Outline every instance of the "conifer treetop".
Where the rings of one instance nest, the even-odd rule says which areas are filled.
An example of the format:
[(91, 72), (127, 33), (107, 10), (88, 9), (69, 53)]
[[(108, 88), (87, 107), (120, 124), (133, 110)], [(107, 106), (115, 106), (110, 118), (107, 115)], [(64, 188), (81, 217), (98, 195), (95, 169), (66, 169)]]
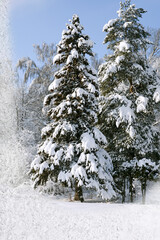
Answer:
[[(70, 19), (70, 24), (66, 24), (67, 30), (63, 30), (62, 33), (62, 38), (58, 45), (57, 46), (57, 54), (53, 60), (53, 63), (60, 64), (66, 61), (67, 59), (67, 63), (71, 62), (71, 59), (80, 57), (79, 54), (81, 55), (89, 54), (87, 55), (93, 56), (93, 53), (91, 49), (93, 47), (93, 43), (90, 39), (88, 35), (86, 35), (82, 34), (83, 27), (80, 23), (79, 17), (77, 15), (73, 15), (73, 17), (71, 21)], [(68, 55), (68, 54), (71, 49), (72, 51), (70, 55)], [(67, 50), (66, 48), (67, 45)]]
[(142, 48), (145, 48), (146, 46), (149, 42), (146, 38), (151, 35), (149, 33), (145, 31), (144, 27), (139, 23), (139, 18), (142, 18), (142, 14), (148, 12), (141, 8), (136, 8), (134, 4), (130, 5), (131, 0), (126, 0), (124, 3), (120, 2), (120, 8), (117, 12), (118, 14), (118, 18), (110, 20), (109, 21), (103, 28), (103, 31), (107, 32), (107, 35), (104, 40), (104, 43), (108, 43), (108, 44), (107, 48), (113, 51), (116, 51), (119, 47), (120, 42), (125, 39), (126, 47), (124, 43), (123, 46), (124, 44), (124, 50), (121, 44), (119, 51), (124, 52), (126, 50), (134, 52), (135, 50), (136, 52)]
[[(123, 81), (129, 85), (130, 85), (130, 91), (132, 92), (134, 88), (142, 83), (146, 77), (147, 78), (152, 74), (148, 67), (148, 65), (144, 54), (143, 53), (147, 47), (149, 42), (147, 38), (149, 34), (139, 22), (139, 18), (141, 18), (143, 13), (147, 12), (141, 8), (136, 8), (134, 4), (130, 6), (130, 1), (126, 1), (120, 4), (120, 9), (118, 12), (118, 18), (110, 20), (103, 28), (103, 31), (107, 33), (103, 43), (107, 45), (107, 49), (111, 50), (111, 54), (106, 57), (106, 62), (101, 65), (99, 73), (101, 80), (101, 84), (104, 86), (106, 84), (106, 80), (110, 82), (110, 85), (113, 89), (118, 83)], [(102, 73), (104, 68), (106, 68), (105, 75), (100, 74)], [(107, 92), (107, 90), (103, 93)], [(103, 86), (102, 90), (103, 92)]]

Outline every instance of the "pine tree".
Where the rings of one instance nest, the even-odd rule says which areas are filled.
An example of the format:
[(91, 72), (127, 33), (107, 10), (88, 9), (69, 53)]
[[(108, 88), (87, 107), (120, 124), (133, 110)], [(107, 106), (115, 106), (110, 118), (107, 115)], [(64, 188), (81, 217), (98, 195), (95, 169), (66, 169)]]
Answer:
[(149, 159), (157, 164), (160, 158), (159, 153), (158, 133), (153, 125), (155, 121), (155, 114), (158, 104), (153, 101), (157, 83), (155, 72), (150, 69), (143, 53), (148, 44), (147, 37), (150, 35), (145, 31), (143, 26), (139, 23), (139, 19), (145, 11), (141, 8), (137, 8), (133, 5), (130, 4), (130, 0), (126, 0), (124, 3), (120, 3), (120, 9), (118, 12), (118, 18), (110, 20), (104, 27), (103, 29), (107, 34), (104, 40), (104, 44), (107, 44), (107, 47), (112, 53), (106, 57), (106, 62), (100, 66), (99, 73), (100, 90), (102, 95), (101, 100), (101, 106), (99, 122), (101, 127), (100, 128), (109, 141), (107, 149), (113, 160), (115, 175), (115, 181), (122, 195), (122, 201), (125, 201), (126, 186), (129, 183), (130, 200), (133, 201), (133, 183), (135, 176), (135, 167), (133, 165), (126, 171), (126, 164), (132, 161), (140, 161), (143, 159)]
[(73, 186), (75, 189), (75, 200), (79, 200), (83, 201), (83, 194), (82, 189), (83, 187), (96, 189), (99, 195), (105, 199), (109, 199), (113, 197), (115, 193), (113, 189), (112, 168), (112, 162), (107, 152), (100, 146), (106, 143), (106, 139), (102, 133), (95, 127), (97, 120), (98, 105), (97, 98), (99, 94), (97, 80), (96, 72), (89, 64), (88, 60), (85, 55), (93, 56), (92, 49), (93, 43), (87, 35), (82, 34), (83, 27), (80, 24), (79, 16), (74, 15), (72, 20), (67, 25), (67, 29), (62, 32), (62, 38), (57, 47), (57, 54), (53, 60), (55, 64), (62, 66), (60, 70), (56, 72), (54, 80), (49, 87), (50, 94), (47, 95), (44, 100), (44, 105), (48, 107), (48, 115), (50, 118), (50, 122), (46, 127), (42, 129), (42, 143), (38, 150), (38, 154), (31, 166), (32, 179), (34, 180), (34, 186), (45, 185), (47, 181), (51, 181), (65, 184), (65, 186)]

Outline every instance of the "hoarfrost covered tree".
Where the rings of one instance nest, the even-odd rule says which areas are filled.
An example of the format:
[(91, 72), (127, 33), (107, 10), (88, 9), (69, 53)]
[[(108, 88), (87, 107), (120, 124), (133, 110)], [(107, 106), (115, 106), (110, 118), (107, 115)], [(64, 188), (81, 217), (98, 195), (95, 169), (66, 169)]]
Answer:
[(75, 200), (79, 200), (83, 201), (83, 194), (82, 189), (84, 185), (87, 188), (96, 189), (99, 195), (106, 199), (112, 198), (115, 194), (113, 189), (112, 168), (112, 162), (107, 152), (100, 146), (106, 143), (106, 139), (102, 133), (96, 128), (98, 105), (97, 98), (99, 94), (97, 80), (96, 72), (89, 64), (85, 54), (92, 56), (92, 49), (93, 44), (89, 37), (82, 33), (83, 28), (80, 24), (79, 17), (75, 14), (69, 24), (67, 24), (67, 30), (62, 31), (62, 38), (58, 45), (57, 54), (54, 58), (54, 63), (58, 65), (64, 64), (62, 68), (56, 72), (54, 80), (49, 87), (50, 94), (45, 97), (44, 101), (44, 105), (49, 107), (48, 112), (51, 121), (46, 127), (42, 129), (42, 143), (39, 148), (37, 156), (31, 165), (31, 172), (35, 187), (39, 185), (45, 185), (49, 180), (65, 184), (67, 186), (73, 186), (75, 189)]
[(10, 0), (1, 0), (0, 3), (0, 48), (0, 110), (1, 108), (0, 115), (0, 148), (1, 152), (0, 153), (0, 183), (3, 187), (8, 184), (12, 184), (17, 185), (25, 180), (26, 162), (27, 154), (25, 150), (20, 143), (17, 138), (16, 129), (17, 131), (16, 118), (15, 97), (17, 93), (15, 86), (15, 74), (12, 67), (12, 56), (10, 42), (9, 19), (9, 8)]
[(56, 69), (53, 65), (53, 57), (56, 53), (56, 48), (53, 43), (49, 45), (47, 43), (43, 43), (42, 46), (38, 45), (34, 45), (34, 49), (37, 57), (38, 63), (37, 63), (28, 57), (23, 58), (18, 61), (17, 66), (17, 70), (23, 70), (24, 74), (24, 78), (21, 84), (19, 84), (19, 89), (21, 93), (19, 97), (19, 102), (17, 114), (18, 116), (18, 124), (20, 130), (28, 131), (33, 134), (36, 143), (40, 142), (40, 134), (41, 130), (47, 122), (47, 119), (42, 112), (44, 96), (47, 94), (49, 85), (53, 80), (53, 76)]
[[(129, 168), (129, 172), (126, 167), (134, 160), (138, 162), (144, 160), (144, 166), (148, 160), (157, 165), (160, 159), (159, 152), (159, 141), (158, 143), (159, 134), (153, 125), (155, 121), (155, 115), (158, 109), (159, 95), (158, 80), (155, 72), (149, 68), (145, 57), (142, 53), (144, 48), (146, 49), (148, 42), (147, 38), (149, 35), (139, 21), (145, 11), (141, 8), (137, 8), (133, 5), (130, 4), (130, 0), (126, 0), (124, 3), (120, 3), (120, 9), (118, 12), (118, 18), (110, 20), (104, 27), (103, 31), (107, 33), (104, 43), (111, 52), (111, 54), (107, 56), (105, 63), (100, 66), (99, 73), (99, 80), (101, 93), (102, 95), (101, 100), (100, 121), (99, 119), (100, 128), (109, 141), (107, 149), (113, 160), (114, 170), (115, 172), (114, 177), (118, 188), (122, 195), (122, 201), (125, 201), (126, 191), (127, 186), (129, 182), (130, 201), (133, 201), (134, 184), (136, 164)], [(157, 176), (155, 173), (152, 179)], [(148, 176), (147, 180), (150, 180)]]

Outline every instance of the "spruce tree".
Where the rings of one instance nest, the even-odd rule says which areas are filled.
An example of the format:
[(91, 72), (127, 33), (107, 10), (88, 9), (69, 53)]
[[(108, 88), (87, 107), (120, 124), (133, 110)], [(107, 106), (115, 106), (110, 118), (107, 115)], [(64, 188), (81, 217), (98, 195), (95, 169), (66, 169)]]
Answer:
[[(118, 18), (110, 20), (104, 27), (103, 31), (107, 33), (104, 41), (111, 54), (106, 57), (106, 62), (99, 67), (99, 79), (101, 95), (102, 95), (100, 103), (101, 108), (99, 122), (101, 127), (100, 128), (109, 141), (107, 149), (113, 160), (115, 181), (122, 195), (122, 201), (125, 201), (125, 195), (127, 184), (129, 183), (130, 200), (133, 201), (133, 182), (137, 175), (137, 170), (136, 165), (130, 165), (132, 161), (140, 161), (143, 159), (158, 164), (160, 158), (159, 153), (159, 144), (158, 140), (159, 136), (157, 129), (153, 126), (155, 121), (155, 113), (158, 106), (158, 102), (153, 101), (157, 85), (157, 79), (154, 71), (149, 68), (147, 61), (143, 53), (148, 43), (147, 38), (149, 35), (139, 21), (145, 11), (141, 8), (136, 8), (135, 5), (131, 5), (130, 0), (126, 0), (124, 3), (120, 3), (120, 9), (118, 12)], [(129, 165), (130, 168), (125, 168)]]
[(42, 142), (38, 150), (38, 154), (31, 166), (32, 179), (34, 180), (34, 186), (45, 185), (50, 180), (54, 182), (62, 183), (66, 186), (73, 186), (75, 190), (75, 200), (79, 200), (83, 201), (83, 194), (82, 189), (83, 187), (96, 189), (99, 195), (105, 199), (109, 199), (113, 197), (115, 193), (113, 189), (113, 181), (111, 173), (113, 168), (111, 159), (108, 154), (101, 146), (106, 144), (106, 139), (102, 133), (96, 128), (98, 107), (97, 97), (99, 96), (96, 71), (90, 66), (88, 60), (85, 55), (93, 56), (92, 49), (93, 44), (89, 37), (82, 33), (83, 28), (80, 24), (79, 16), (74, 15), (70, 23), (66, 25), (67, 29), (62, 32), (62, 38), (57, 47), (57, 54), (53, 60), (54, 63), (61, 66), (60, 70), (55, 73), (54, 80), (49, 87), (50, 94), (47, 95), (44, 100), (44, 105), (48, 107), (48, 115), (50, 118), (50, 122), (46, 127), (42, 129)]

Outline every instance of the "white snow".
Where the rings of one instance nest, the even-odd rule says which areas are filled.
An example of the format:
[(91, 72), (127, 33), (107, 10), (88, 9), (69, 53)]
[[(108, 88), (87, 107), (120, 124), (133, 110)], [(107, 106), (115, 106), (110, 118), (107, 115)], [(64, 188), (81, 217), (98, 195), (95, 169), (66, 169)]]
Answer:
[(52, 140), (49, 140), (47, 144), (45, 146), (43, 150), (45, 153), (49, 154), (49, 152), (51, 148), (52, 144)]
[(55, 89), (58, 88), (63, 79), (64, 78), (58, 78), (60, 79), (55, 79), (49, 86), (48, 90), (50, 91)]
[(86, 47), (84, 46), (89, 47), (93, 47), (93, 41), (89, 39), (87, 40), (86, 40), (82, 37), (78, 39), (78, 46), (79, 48), (83, 46)]
[(106, 138), (98, 128), (94, 127), (93, 131), (95, 139), (97, 139), (99, 143), (107, 144), (107, 139)]
[(27, 185), (26, 185), (15, 188), (0, 188), (0, 210), (1, 214), (0, 223), (0, 235), (2, 240), (46, 240), (96, 240), (155, 240), (159, 240), (160, 230), (159, 226), (160, 222), (160, 204), (154, 205), (126, 204), (94, 203), (85, 203), (69, 202), (63, 199), (57, 200), (52, 197), (40, 195)]
[(84, 95), (89, 95), (88, 92), (81, 88), (77, 88), (76, 91), (75, 89), (77, 97), (82, 97)]
[(101, 179), (105, 179), (105, 173), (103, 168), (101, 167), (99, 167), (98, 172), (99, 178)]
[(33, 169), (35, 170), (39, 169), (40, 163), (40, 161), (41, 159), (39, 155), (37, 155), (34, 160), (33, 160), (31, 164), (31, 168), (35, 168)]
[(76, 178), (79, 180), (83, 178), (87, 179), (87, 177), (85, 169), (81, 166), (80, 166), (77, 164), (76, 164), (72, 167), (71, 171), (72, 177), (73, 175), (75, 179)]
[(68, 64), (72, 63), (73, 59), (75, 59), (79, 57), (79, 55), (76, 49), (72, 49), (71, 53), (68, 57), (66, 63), (67, 64)]
[(42, 162), (44, 163), (40, 164), (39, 174), (42, 174), (45, 168), (46, 169), (49, 167), (47, 163), (48, 162)]
[(49, 124), (43, 128), (41, 132), (42, 137), (43, 135), (47, 135), (45, 134), (50, 131), (52, 128), (52, 124)]
[(53, 133), (53, 138), (56, 138), (60, 131), (62, 132), (60, 133), (65, 135), (66, 132), (74, 132), (75, 130), (75, 125), (68, 123), (70, 122), (63, 121), (63, 123), (59, 122), (59, 123), (56, 127)]
[(89, 167), (91, 172), (96, 172), (94, 173), (98, 172), (97, 165), (95, 161), (95, 159), (96, 159), (94, 154), (92, 153), (88, 154), (87, 155), (87, 163), (89, 163)]
[(83, 181), (80, 179), (78, 183), (78, 186), (83, 186)]
[(49, 156), (53, 156), (55, 154), (55, 150), (57, 146), (57, 144), (55, 143), (51, 145), (49, 151), (48, 152)]
[(68, 183), (68, 181), (71, 176), (71, 174), (67, 172), (63, 172), (61, 171), (58, 176), (58, 180), (63, 182), (67, 181)]
[(96, 152), (96, 154), (98, 158), (101, 165), (101, 166), (105, 167), (103, 166), (107, 165), (107, 167), (109, 170), (113, 170), (113, 168), (112, 161), (109, 155), (104, 149), (100, 149), (100, 150)]
[(106, 80), (106, 77), (107, 79), (109, 75), (117, 71), (117, 64), (116, 63), (113, 63), (109, 64), (107, 69), (106, 70), (105, 74), (102, 80), (102, 82)]
[(80, 155), (79, 160), (78, 158), (78, 163), (82, 163), (85, 162), (86, 156), (83, 151)]
[(56, 138), (59, 133), (60, 132), (62, 127), (61, 126), (60, 124), (55, 127), (57, 128), (55, 128), (52, 136), (54, 137), (52, 138)]
[(116, 63), (118, 64), (125, 59), (124, 55), (120, 55), (122, 56), (117, 56), (115, 60)]
[(54, 64), (59, 61), (60, 61), (61, 57), (61, 54), (58, 54), (54, 56), (53, 60), (53, 64)]
[(119, 110), (119, 115), (122, 120), (122, 121), (126, 121), (130, 123), (132, 122), (132, 119), (133, 113), (130, 107), (129, 109), (129, 106), (124, 106), (124, 105), (120, 107)]
[(68, 64), (72, 63), (72, 55), (69, 55), (67, 59), (66, 64)]
[(58, 180), (64, 182), (65, 182), (66, 178), (66, 174), (65, 173), (61, 171), (58, 176)]
[(88, 92), (81, 88), (76, 88), (74, 92), (72, 93), (72, 97), (75, 98), (75, 97), (79, 97), (82, 98), (80, 97), (87, 95), (85, 96), (89, 96), (89, 93)]
[(63, 149), (61, 149), (57, 151), (54, 156), (53, 159), (55, 165), (59, 165), (59, 161), (60, 161), (63, 154)]
[(156, 166), (155, 162), (153, 162), (149, 159), (144, 158), (142, 159), (138, 161), (137, 160), (137, 164), (139, 167), (146, 166), (151, 166), (156, 168)]
[(70, 103), (68, 101), (64, 101), (62, 102), (56, 107), (55, 107), (54, 111), (57, 115), (57, 117), (60, 117), (65, 111), (67, 107), (67, 105), (68, 107)]
[(130, 124), (127, 129), (126, 130), (126, 131), (132, 139), (133, 139), (135, 135), (135, 131), (133, 127), (134, 126), (130, 126)]
[(96, 91), (96, 89), (94, 85), (90, 83), (88, 85), (88, 89), (91, 93), (95, 93)]
[(124, 29), (125, 28), (131, 25), (133, 23), (131, 22), (125, 22), (123, 25)]
[(87, 150), (91, 151), (92, 150), (97, 149), (98, 146), (97, 145), (95, 142), (94, 138), (93, 138), (92, 134), (91, 134), (87, 132), (85, 134), (84, 132), (81, 136), (82, 148), (83, 146), (84, 151), (88, 151)]
[(113, 19), (109, 20), (107, 24), (104, 25), (103, 30), (104, 31), (109, 30), (107, 29), (113, 26), (113, 24), (118, 20), (116, 19)]
[(136, 101), (137, 107), (137, 113), (142, 112), (146, 112), (146, 107), (148, 102), (148, 98), (147, 98), (143, 96), (139, 96)]
[[(133, 110), (131, 106), (132, 104), (131, 100), (127, 99), (125, 96), (118, 94), (111, 94), (108, 98), (107, 100), (112, 101), (114, 102), (118, 100), (122, 105), (117, 109), (119, 110), (114, 110), (110, 112), (110, 116), (111, 118), (114, 117), (116, 121), (116, 125), (117, 129), (120, 125), (120, 124), (124, 122), (128, 124), (127, 125), (126, 132), (131, 136), (129, 137), (133, 138), (135, 134), (135, 131), (132, 125), (133, 122), (135, 118), (135, 115)], [(125, 89), (125, 85), (124, 87), (122, 83), (121, 87), (123, 90), (124, 91)]]
[(126, 105), (122, 105), (119, 109), (119, 117), (116, 122), (117, 129), (119, 127), (120, 123), (125, 122), (129, 124), (130, 125), (131, 125), (133, 120), (135, 117), (135, 115), (133, 111), (130, 106), (131, 105), (130, 101), (128, 101), (128, 105), (124, 106)]
[(153, 96), (153, 99), (157, 104), (160, 100), (160, 87), (157, 87), (157, 88)]
[(68, 109), (68, 114), (72, 114), (72, 108), (70, 106)]
[(65, 158), (68, 159), (72, 159), (72, 158), (74, 155), (74, 146), (71, 144), (70, 144), (67, 149), (67, 150)]
[(71, 32), (72, 36), (73, 35), (76, 33), (78, 33), (77, 29), (74, 28)]
[(38, 153), (43, 152), (43, 150), (46, 154), (53, 155), (54, 153), (54, 151), (57, 145), (55, 144), (57, 143), (52, 144), (52, 139), (48, 138), (50, 139), (46, 139), (44, 143), (39, 147), (39, 149)]
[(78, 58), (79, 56), (79, 55), (76, 49), (72, 49), (71, 54), (73, 59), (74, 58)]
[(116, 46), (117, 49), (122, 52), (128, 51), (131, 46), (130, 45), (127, 41), (123, 40), (125, 41), (121, 41), (118, 46)]

